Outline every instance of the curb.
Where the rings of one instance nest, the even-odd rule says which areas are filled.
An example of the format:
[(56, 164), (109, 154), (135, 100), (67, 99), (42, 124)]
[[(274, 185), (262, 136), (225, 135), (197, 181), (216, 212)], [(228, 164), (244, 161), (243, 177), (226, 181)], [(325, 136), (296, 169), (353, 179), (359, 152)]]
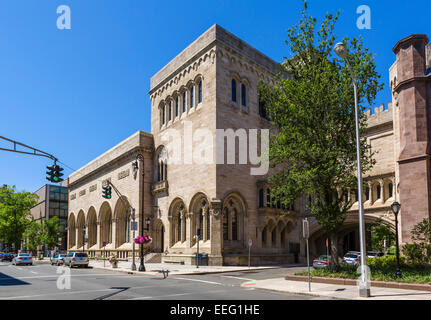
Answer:
[[(195, 275), (216, 274), (220, 273), (239, 272), (250, 271), (275, 269), (279, 269), (281, 267), (269, 267), (265, 268), (256, 268), (232, 270), (227, 270), (207, 271), (191, 272), (173, 271), (169, 272), (169, 274), (176, 275)], [(151, 270), (142, 272), (138, 271), (134, 271), (125, 269), (117, 268), (103, 267), (95, 266), (90, 264), (90, 267), (97, 269), (102, 269), (110, 271), (121, 272), (129, 274), (148, 275), (157, 275), (161, 272), (157, 271)]]
[[(345, 298), (328, 295), (318, 294), (320, 293), (308, 292), (302, 292), (290, 291), (273, 288), (253, 287), (260, 290), (264, 290), (268, 291), (285, 293), (304, 296), (320, 297), (331, 298), (335, 300), (362, 300), (359, 298)], [(248, 286), (246, 285), (253, 282), (247, 282), (242, 284), (241, 283), (241, 287), (246, 288), (253, 288), (252, 286)]]
[[(398, 289), (402, 289), (422, 291), (431, 291), (431, 285), (425, 284), (403, 283), (392, 282), (378, 281), (371, 281), (371, 286), (378, 287)], [(320, 283), (330, 284), (351, 285), (357, 285), (357, 280), (338, 278), (313, 277), (312, 277), (310, 277), (311, 282)], [(308, 280), (307, 276), (288, 275), (283, 279), (291, 281), (299, 281), (303, 282), (303, 281), (307, 282)]]

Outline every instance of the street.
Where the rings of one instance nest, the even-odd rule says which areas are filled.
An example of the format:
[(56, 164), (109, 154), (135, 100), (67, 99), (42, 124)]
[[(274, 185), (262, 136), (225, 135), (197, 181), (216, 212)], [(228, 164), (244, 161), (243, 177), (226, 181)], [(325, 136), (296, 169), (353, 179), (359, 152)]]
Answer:
[[(53, 266), (49, 264), (36, 264), (32, 266), (15, 266), (10, 263), (0, 262), (0, 300), (10, 299), (17, 300), (114, 300), (312, 300), (318, 298), (242, 287), (240, 285), (247, 281), (279, 277), (285, 275), (287, 271), (283, 268), (266, 270), (198, 275), (172, 275), (165, 279), (161, 276), (147, 275), (134, 275), (112, 271), (93, 268), (75, 268), (71, 269)], [(64, 272), (70, 271), (70, 289), (59, 289), (56, 284)], [(57, 270), (61, 271), (57, 274)]]

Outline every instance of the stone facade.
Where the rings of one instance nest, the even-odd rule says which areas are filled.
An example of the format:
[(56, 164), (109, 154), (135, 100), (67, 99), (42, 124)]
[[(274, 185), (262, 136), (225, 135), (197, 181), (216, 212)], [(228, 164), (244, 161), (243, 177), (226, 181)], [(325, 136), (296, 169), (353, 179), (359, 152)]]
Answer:
[[(271, 171), (263, 175), (253, 175), (250, 170), (260, 166), (250, 158), (253, 129), (273, 129), (260, 110), (257, 88), (260, 80), (271, 84), (274, 75), (280, 71), (279, 64), (215, 24), (151, 78), (151, 134), (138, 132), (71, 175), (69, 181), (69, 250), (85, 249), (94, 254), (117, 252), (124, 257), (130, 257), (132, 238), (127, 226), (131, 218), (126, 208), (135, 208), (138, 222), (142, 215), (142, 194), (144, 194), (144, 216), (150, 220), (148, 232), (152, 238), (151, 251), (160, 253), (163, 261), (194, 264), (196, 251), (207, 254), (210, 265), (244, 265), (248, 263), (248, 244), (251, 240), (251, 264), (291, 263), (304, 258), (305, 252), (304, 242), (301, 238), (301, 219), (309, 215), (306, 209), (308, 197), (300, 197), (288, 208), (284, 208), (287, 214), (280, 216), (281, 205), (269, 198), (266, 183)], [(402, 203), (402, 219), (403, 241), (407, 235), (406, 230), (416, 218), (411, 217), (409, 201), (417, 201), (423, 196), (420, 216), (426, 216), (429, 207), (427, 163), (428, 156), (413, 162), (408, 158), (403, 158), (404, 147), (421, 127), (425, 131), (417, 140), (428, 140), (427, 121), (417, 126), (414, 122), (427, 118), (418, 113), (427, 115), (431, 92), (428, 78), (424, 77), (424, 62), (410, 65), (422, 80), (417, 100), (406, 98), (403, 83), (393, 84), (394, 104), (376, 107), (373, 114), (369, 113), (367, 138), (376, 154), (377, 165), (363, 179), (368, 186), (364, 191), (366, 222), (382, 219), (386, 224), (393, 225), (393, 216), (389, 207), (395, 199)], [(425, 47), (428, 39), (414, 37), (396, 46), (397, 61), (390, 70), (391, 82), (395, 78), (412, 79), (408, 74), (409, 66), (404, 62), (408, 57), (425, 61)], [(350, 249), (358, 245), (358, 206), (354, 195), (349, 195), (353, 205), (340, 236), (342, 249)], [(311, 247), (313, 255), (323, 253), (325, 235), (311, 216)], [(111, 200), (102, 199), (102, 184), (109, 178), (112, 183), (123, 195), (124, 202), (114, 192)], [(132, 166), (139, 152), (145, 157), (145, 184), (142, 192), (142, 175)], [(422, 188), (416, 200), (409, 200), (412, 191), (410, 184), (419, 177), (424, 180), (417, 188)], [(407, 57), (398, 54), (398, 47), (404, 48), (409, 42), (418, 53)], [(420, 103), (423, 109), (403, 107), (412, 103)], [(88, 236), (88, 245), (83, 249), (84, 230)], [(229, 155), (229, 142), (235, 146), (233, 157)], [(419, 156), (417, 147), (413, 149), (408, 156)], [(243, 141), (248, 148), (241, 149)], [(416, 86), (413, 80), (408, 86)], [(407, 109), (417, 111), (410, 114)], [(427, 91), (428, 98), (422, 99)], [(224, 152), (220, 159), (220, 149)]]

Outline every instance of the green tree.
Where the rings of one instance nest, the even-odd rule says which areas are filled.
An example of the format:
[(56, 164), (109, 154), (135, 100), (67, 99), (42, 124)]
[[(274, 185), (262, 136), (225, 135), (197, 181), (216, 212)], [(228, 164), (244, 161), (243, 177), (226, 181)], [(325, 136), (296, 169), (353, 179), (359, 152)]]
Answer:
[[(384, 252), (382, 251), (389, 249), (395, 242), (395, 234), (393, 230), (388, 226), (383, 224), (381, 218), (379, 220), (373, 223), (366, 225), (367, 231), (371, 236), (368, 244), (367, 242), (367, 247), (371, 250)], [(386, 242), (386, 247), (385, 245)]]
[(42, 225), (35, 221), (31, 221), (27, 226), (23, 234), (24, 244), (25, 248), (33, 252), (36, 251), (38, 246), (42, 244)]
[(59, 217), (55, 216), (49, 219), (45, 219), (42, 224), (42, 234), (41, 241), (42, 243), (47, 245), (49, 249), (54, 249), (58, 243), (58, 239), (60, 235), (61, 227), (59, 223)]
[(4, 187), (0, 188), (0, 241), (1, 241), (10, 245), (14, 243), (16, 251), (20, 246), (21, 240), (22, 240), (24, 231), (30, 222), (29, 218), (30, 216), (30, 208), (34, 207), (37, 203), (37, 195), (25, 191), (17, 192), (15, 186), (10, 187), (5, 185)]
[[(338, 233), (352, 204), (346, 200), (348, 192), (357, 189), (357, 179), (355, 174), (357, 169), (354, 100), (352, 80), (348, 68), (343, 60), (334, 55), (333, 48), (335, 41), (334, 28), (339, 16), (328, 13), (318, 29), (317, 20), (307, 14), (307, 5), (305, 0), (300, 22), (288, 30), (288, 39), (286, 43), (291, 54), (281, 66), (283, 70), (275, 79), (276, 85), (260, 84), (260, 99), (266, 106), (268, 117), (277, 130), (271, 137), (269, 152), (271, 167), (277, 167), (276, 173), (270, 176), (271, 196), (278, 199), (286, 207), (303, 194), (312, 195), (308, 208), (331, 239), (332, 268), (338, 266)], [(382, 89), (373, 56), (363, 44), (362, 38), (344, 38), (343, 42), (349, 50), (348, 58), (357, 80), (360, 115), (361, 152), (362, 172), (369, 171), (375, 162), (364, 134), (367, 119), (363, 107), (364, 103), (372, 104), (378, 91)]]
[(415, 225), (411, 232), (412, 236), (412, 240), (416, 242), (422, 250), (423, 258), (423, 262), (429, 266), (431, 263), (431, 220), (426, 218), (422, 220), (422, 221)]

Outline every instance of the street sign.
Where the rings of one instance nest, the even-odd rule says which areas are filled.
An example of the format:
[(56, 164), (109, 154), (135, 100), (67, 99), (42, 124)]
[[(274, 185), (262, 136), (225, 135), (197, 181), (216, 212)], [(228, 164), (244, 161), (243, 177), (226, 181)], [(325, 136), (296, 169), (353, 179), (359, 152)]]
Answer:
[(249, 239), (248, 244), (249, 247), (253, 246), (252, 245), (252, 241), (253, 240)]
[(131, 230), (133, 231), (137, 231), (138, 229), (138, 223), (135, 221), (131, 221)]

